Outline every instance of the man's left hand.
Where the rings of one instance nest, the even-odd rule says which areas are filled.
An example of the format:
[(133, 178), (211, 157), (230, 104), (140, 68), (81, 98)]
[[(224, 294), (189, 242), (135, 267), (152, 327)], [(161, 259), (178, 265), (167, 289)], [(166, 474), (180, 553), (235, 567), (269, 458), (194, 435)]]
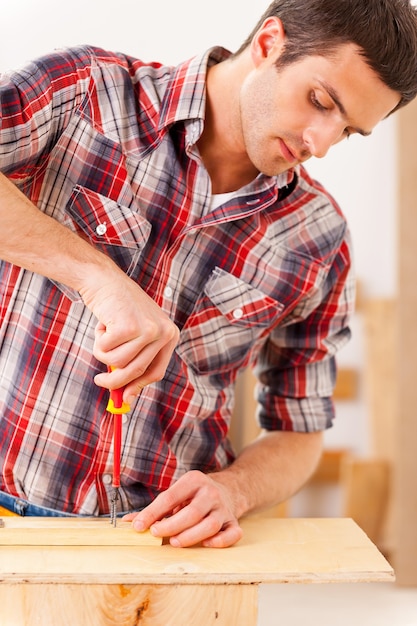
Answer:
[(216, 481), (216, 474), (210, 475), (194, 470), (184, 475), (173, 485), (167, 490), (159, 494), (152, 503), (138, 513), (127, 514), (122, 520), (132, 522), (135, 530), (142, 531), (149, 529), (154, 536), (163, 537), (169, 537), (170, 544), (175, 547), (189, 547), (200, 543), (202, 546), (220, 548), (232, 546), (242, 537), (242, 532), (235, 514), (232, 499), (226, 487), (220, 482)]

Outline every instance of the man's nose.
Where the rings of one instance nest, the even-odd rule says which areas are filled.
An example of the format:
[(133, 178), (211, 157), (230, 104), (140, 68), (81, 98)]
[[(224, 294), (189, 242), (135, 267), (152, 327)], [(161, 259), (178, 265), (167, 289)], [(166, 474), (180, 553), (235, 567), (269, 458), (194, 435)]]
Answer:
[(309, 153), (317, 158), (323, 158), (327, 153), (331, 146), (337, 143), (343, 139), (343, 129), (338, 125), (323, 124), (323, 125), (308, 127), (304, 132), (303, 139)]

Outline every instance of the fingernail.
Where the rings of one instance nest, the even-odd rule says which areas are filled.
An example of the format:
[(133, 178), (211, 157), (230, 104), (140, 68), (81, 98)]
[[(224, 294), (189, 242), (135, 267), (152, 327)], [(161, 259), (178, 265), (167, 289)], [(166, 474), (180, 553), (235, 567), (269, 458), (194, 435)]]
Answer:
[(180, 541), (177, 538), (173, 537), (174, 538), (170, 538), (170, 542), (171, 546), (178, 548), (181, 547)]

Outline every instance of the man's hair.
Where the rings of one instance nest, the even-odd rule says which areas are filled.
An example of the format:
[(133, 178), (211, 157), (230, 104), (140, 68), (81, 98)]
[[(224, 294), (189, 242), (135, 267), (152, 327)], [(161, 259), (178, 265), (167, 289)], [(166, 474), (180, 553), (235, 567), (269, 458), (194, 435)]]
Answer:
[(279, 69), (304, 57), (313, 55), (330, 56), (341, 44), (355, 43), (361, 55), (386, 86), (400, 94), (401, 98), (396, 110), (411, 101), (417, 95), (417, 11), (408, 0), (274, 0), (266, 10), (254, 29), (239, 49), (233, 56), (240, 54), (250, 43), (256, 33), (268, 17), (278, 17), (282, 21), (286, 37), (285, 48), (276, 63)]

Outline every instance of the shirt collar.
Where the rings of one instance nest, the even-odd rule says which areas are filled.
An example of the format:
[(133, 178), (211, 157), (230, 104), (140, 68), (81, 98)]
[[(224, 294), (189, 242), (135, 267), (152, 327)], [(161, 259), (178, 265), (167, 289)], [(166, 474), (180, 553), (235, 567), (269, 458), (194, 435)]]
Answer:
[(208, 67), (227, 59), (232, 53), (221, 47), (215, 47), (206, 51), (203, 55), (197, 56), (179, 65), (174, 69), (163, 98), (160, 115), (160, 130), (179, 121), (194, 120), (199, 119), (203, 122), (206, 105), (206, 79)]
[[(202, 132), (206, 105), (206, 79), (208, 67), (225, 60), (231, 55), (231, 51), (219, 46), (209, 49), (204, 53), (188, 60), (175, 67), (164, 95), (161, 107), (159, 127), (161, 131), (180, 121), (187, 123), (192, 122), (191, 127), (193, 136), (192, 143), (196, 143)], [(260, 178), (273, 184), (280, 188), (288, 186), (293, 180), (296, 169), (292, 168), (287, 171), (274, 177), (267, 177), (260, 173), (256, 181)]]

